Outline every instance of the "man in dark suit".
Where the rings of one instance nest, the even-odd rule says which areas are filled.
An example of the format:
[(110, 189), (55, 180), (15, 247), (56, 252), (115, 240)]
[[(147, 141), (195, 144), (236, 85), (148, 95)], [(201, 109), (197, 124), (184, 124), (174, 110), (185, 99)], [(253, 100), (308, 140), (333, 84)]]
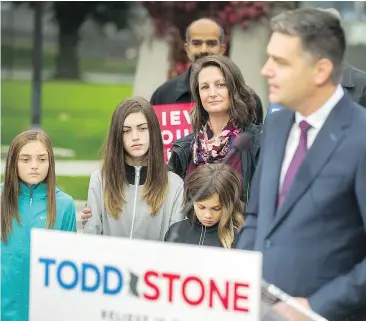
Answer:
[[(226, 50), (225, 37), (224, 29), (213, 20), (207, 18), (203, 18), (192, 22), (187, 28), (186, 33), (185, 49), (189, 59), (192, 63), (201, 58), (210, 55), (224, 55)], [(184, 73), (169, 80), (156, 89), (149, 102), (153, 105), (187, 103), (192, 102), (192, 95), (190, 89), (190, 82), (191, 66)], [(254, 97), (257, 103), (256, 106), (256, 124), (261, 124), (263, 121), (263, 110), (261, 101), (258, 95), (253, 92)]]
[[(262, 74), (268, 78), (270, 102), (287, 107), (270, 115), (264, 125), (259, 163), (253, 181), (243, 231), (237, 248), (261, 251), (263, 255), (263, 278), (296, 298), (301, 305), (313, 310), (331, 321), (366, 320), (366, 110), (352, 100), (340, 84), (346, 44), (343, 30), (338, 19), (329, 13), (313, 9), (298, 9), (284, 13), (272, 19), (271, 26), (273, 32), (267, 48), (269, 58), (262, 70)], [(302, 316), (285, 304), (277, 303), (276, 310), (291, 320), (303, 320)]]
[[(346, 90), (354, 101), (358, 103), (364, 107), (366, 107), (366, 74), (365, 72), (353, 67), (348, 63), (344, 63), (344, 69), (342, 75), (342, 79), (341, 83), (342, 87)], [(317, 8), (318, 10), (330, 13), (337, 17), (342, 24), (341, 15), (337, 10), (333, 8), (326, 8), (328, 9), (321, 8)], [(270, 112), (276, 111), (282, 108), (282, 106), (274, 105), (272, 103), (269, 107), (268, 113), (266, 117), (272, 113)]]

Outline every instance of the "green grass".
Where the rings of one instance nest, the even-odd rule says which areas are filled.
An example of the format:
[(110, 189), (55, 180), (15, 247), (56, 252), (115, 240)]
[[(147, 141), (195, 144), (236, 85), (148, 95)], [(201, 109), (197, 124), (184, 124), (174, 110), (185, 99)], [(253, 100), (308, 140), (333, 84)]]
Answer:
[(88, 193), (88, 189), (90, 177), (88, 175), (87, 177), (83, 176), (71, 176), (57, 176), (56, 183), (58, 187), (66, 193), (70, 195), (75, 199), (73, 200), (87, 200)]
[[(84, 159), (88, 160), (99, 159), (98, 153), (108, 131), (112, 114), (117, 104), (132, 93), (132, 85), (106, 85), (88, 84), (77, 82), (67, 82), (49, 81), (43, 83), (42, 96), (42, 115), (41, 126), (47, 132), (51, 139), (54, 147), (68, 148), (74, 150), (76, 154), (75, 159)], [(31, 85), (29, 81), (2, 81), (1, 85), (1, 145), (8, 145), (19, 132), (29, 129), (31, 120)]]
[[(118, 58), (112, 59), (92, 58), (80, 57), (79, 60), (81, 72), (96, 72), (107, 73), (130, 74), (135, 74), (137, 59), (128, 59)], [(28, 47), (17, 47), (12, 49), (10, 45), (3, 44), (1, 47), (1, 67), (11, 66), (14, 69), (32, 69), (32, 50)], [(44, 48), (43, 53), (43, 68), (46, 70), (55, 70), (56, 58), (56, 51)]]

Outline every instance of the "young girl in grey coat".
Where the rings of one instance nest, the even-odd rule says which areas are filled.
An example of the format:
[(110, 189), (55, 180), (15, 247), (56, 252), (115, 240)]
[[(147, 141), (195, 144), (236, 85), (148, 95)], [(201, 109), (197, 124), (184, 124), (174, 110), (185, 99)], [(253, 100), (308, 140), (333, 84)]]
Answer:
[(164, 161), (163, 144), (159, 123), (151, 104), (143, 98), (138, 97), (125, 100), (117, 106), (113, 114), (109, 131), (104, 148), (103, 153), (101, 168), (91, 175), (88, 194), (88, 208), (90, 208), (91, 214), (84, 227), (84, 233), (97, 234), (125, 237), (132, 239), (163, 240), (164, 236), (171, 224), (182, 219), (181, 209), (183, 194), (183, 181), (179, 176), (169, 171)]

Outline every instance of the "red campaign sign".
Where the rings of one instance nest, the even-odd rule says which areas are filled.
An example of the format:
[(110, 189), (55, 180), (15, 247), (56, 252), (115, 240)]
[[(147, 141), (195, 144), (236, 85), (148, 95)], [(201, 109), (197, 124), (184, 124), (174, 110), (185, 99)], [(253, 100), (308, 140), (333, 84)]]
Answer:
[(174, 104), (154, 105), (153, 107), (159, 121), (161, 129), (162, 136), (164, 147), (164, 157), (166, 162), (168, 161), (171, 155), (169, 151), (173, 144), (176, 140), (185, 136), (191, 133), (190, 117), (190, 113), (195, 103), (177, 103), (179, 104)]

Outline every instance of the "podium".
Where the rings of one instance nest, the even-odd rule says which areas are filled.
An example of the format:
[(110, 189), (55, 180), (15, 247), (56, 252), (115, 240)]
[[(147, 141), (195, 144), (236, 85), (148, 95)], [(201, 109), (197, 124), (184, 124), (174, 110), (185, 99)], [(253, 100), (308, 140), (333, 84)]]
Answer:
[[(33, 229), (31, 233), (31, 264), (29, 321), (113, 321), (118, 320), (141, 321), (247, 321), (285, 321), (285, 318), (273, 310), (274, 304), (285, 297), (277, 292), (262, 280), (262, 256), (260, 252), (222, 249), (213, 247), (120, 238), (73, 233), (40, 229)], [(304, 318), (304, 320), (324, 321), (320, 318)]]

